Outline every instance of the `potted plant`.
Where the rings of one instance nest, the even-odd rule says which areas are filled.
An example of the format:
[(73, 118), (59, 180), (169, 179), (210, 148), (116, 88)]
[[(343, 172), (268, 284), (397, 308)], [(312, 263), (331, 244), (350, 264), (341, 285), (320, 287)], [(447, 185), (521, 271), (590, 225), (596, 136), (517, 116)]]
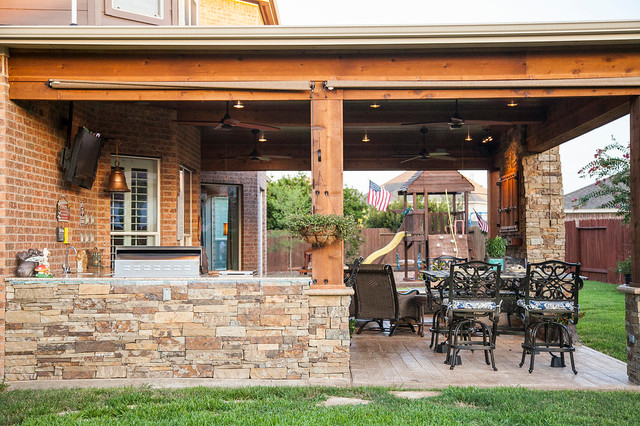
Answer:
[(357, 231), (357, 226), (353, 218), (335, 214), (323, 215), (318, 214), (314, 215), (307, 214), (301, 215), (297, 214), (288, 216), (286, 223), (286, 227), (291, 231), (298, 234), (308, 243), (315, 247), (323, 247), (332, 243), (339, 239), (347, 239)]
[(488, 262), (494, 264), (499, 264), (504, 270), (504, 257), (506, 253), (507, 241), (504, 237), (497, 236), (489, 239), (485, 241), (486, 255), (487, 259), (488, 257)]
[(626, 284), (629, 285), (631, 281), (631, 256), (630, 256), (626, 259), (617, 261), (617, 265), (616, 268), (617, 272), (618, 272), (624, 275), (625, 281)]

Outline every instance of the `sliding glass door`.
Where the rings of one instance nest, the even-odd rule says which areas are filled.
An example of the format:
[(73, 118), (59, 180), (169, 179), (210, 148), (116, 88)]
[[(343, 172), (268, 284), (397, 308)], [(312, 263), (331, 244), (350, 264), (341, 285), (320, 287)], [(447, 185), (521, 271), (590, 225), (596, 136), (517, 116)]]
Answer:
[(209, 270), (240, 270), (241, 221), (241, 189), (239, 185), (203, 184), (202, 189), (202, 239), (208, 259)]

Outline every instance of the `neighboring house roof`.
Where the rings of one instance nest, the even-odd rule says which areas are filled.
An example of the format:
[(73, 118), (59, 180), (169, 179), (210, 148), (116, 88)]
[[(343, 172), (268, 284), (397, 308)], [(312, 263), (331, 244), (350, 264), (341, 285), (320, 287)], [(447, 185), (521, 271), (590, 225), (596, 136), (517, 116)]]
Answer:
[(613, 197), (609, 195), (606, 195), (590, 199), (585, 205), (577, 207), (579, 201), (576, 201), (599, 188), (594, 183), (569, 193), (564, 196), (565, 211), (578, 210), (586, 210), (601, 209), (606, 210), (601, 207), (604, 203), (611, 201)]

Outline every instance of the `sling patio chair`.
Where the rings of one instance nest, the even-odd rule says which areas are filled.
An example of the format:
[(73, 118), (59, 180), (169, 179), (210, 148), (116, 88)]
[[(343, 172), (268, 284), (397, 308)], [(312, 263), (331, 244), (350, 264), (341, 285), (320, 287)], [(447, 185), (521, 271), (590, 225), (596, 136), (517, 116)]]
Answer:
[[(359, 257), (354, 260), (354, 263), (350, 265), (350, 271), (348, 275), (344, 280), (345, 287), (349, 287), (354, 288), (356, 278), (360, 267), (364, 257)], [(354, 294), (351, 298), (351, 302), (349, 306), (349, 318), (355, 318), (357, 314), (357, 302)]]
[(399, 325), (408, 325), (414, 333), (416, 331), (414, 326), (419, 320), (418, 308), (413, 298), (418, 294), (418, 290), (414, 290), (404, 293), (398, 293), (391, 265), (361, 264), (355, 280), (356, 319), (365, 321), (358, 329), (357, 334), (361, 334), (367, 324), (375, 321), (379, 327), (366, 329), (368, 330), (387, 331), (384, 325), (384, 321), (390, 321), (389, 337), (393, 335)]

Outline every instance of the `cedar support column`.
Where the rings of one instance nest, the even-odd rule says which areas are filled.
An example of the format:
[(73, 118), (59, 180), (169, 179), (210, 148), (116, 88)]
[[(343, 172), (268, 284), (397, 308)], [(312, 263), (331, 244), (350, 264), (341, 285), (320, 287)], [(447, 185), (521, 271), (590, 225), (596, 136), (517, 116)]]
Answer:
[[(7, 191), (6, 175), (8, 170), (7, 161), (9, 157), (8, 138), (8, 129), (10, 125), (8, 118), (8, 113), (10, 105), (8, 76), (9, 72), (9, 49), (0, 45), (0, 152), (5, 153), (0, 160), (0, 186), (3, 191)], [(10, 273), (8, 265), (13, 264), (9, 260), (10, 255), (6, 247), (8, 241), (4, 229), (0, 235), (0, 248), (2, 255), (3, 265), (0, 269), (0, 382), (4, 376), (5, 366), (5, 350), (6, 288), (4, 277)], [(3, 217), (7, 217), (8, 215), (4, 209), (8, 203), (4, 202), (0, 206), (0, 210)], [(7, 194), (3, 192), (0, 196), (3, 201), (7, 200)], [(14, 252), (10, 256), (15, 256)]]
[(630, 104), (630, 163), (631, 185), (631, 221), (632, 243), (631, 257), (632, 261), (632, 281), (630, 285), (619, 286), (618, 290), (625, 293), (626, 305), (625, 325), (627, 334), (627, 374), (631, 383), (640, 384), (640, 197), (638, 193), (640, 186), (640, 97), (631, 97)]
[[(316, 86), (311, 104), (312, 134), (311, 164), (312, 178), (312, 214), (343, 214), (343, 108), (342, 91), (326, 91), (319, 82)], [(337, 242), (324, 247), (312, 249), (312, 286), (335, 287), (343, 288), (344, 265), (343, 242)]]

